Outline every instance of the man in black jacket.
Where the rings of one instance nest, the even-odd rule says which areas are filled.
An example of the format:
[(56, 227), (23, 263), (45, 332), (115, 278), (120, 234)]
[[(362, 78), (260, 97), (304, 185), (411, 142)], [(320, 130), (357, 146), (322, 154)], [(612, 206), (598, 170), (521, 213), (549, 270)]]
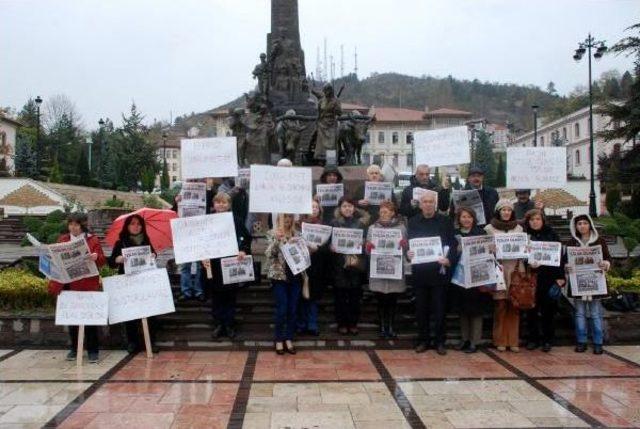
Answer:
[(467, 181), (464, 188), (466, 190), (478, 190), (483, 206), (486, 225), (489, 224), (494, 213), (495, 207), (499, 199), (499, 196), (497, 192), (494, 188), (484, 185), (484, 180), (485, 178), (483, 169), (474, 165), (469, 170)]
[(413, 192), (414, 188), (420, 188), (434, 191), (438, 193), (438, 209), (445, 212), (449, 206), (449, 189), (441, 186), (433, 179), (430, 176), (430, 169), (428, 165), (421, 164), (417, 166), (415, 174), (411, 179), (410, 185), (403, 190), (401, 199), (400, 210), (401, 214), (408, 218), (420, 213), (419, 202), (413, 199)]
[[(458, 259), (457, 246), (453, 224), (450, 218), (436, 212), (435, 195), (423, 195), (419, 204), (421, 212), (410, 219), (408, 225), (408, 235), (409, 239), (425, 237), (439, 237), (444, 250), (444, 256), (433, 262), (412, 265), (412, 277), (416, 300), (416, 318), (418, 326), (418, 336), (415, 350), (418, 354), (424, 352), (429, 348), (430, 340), (430, 319), (433, 315), (435, 323), (435, 344), (438, 354), (446, 355), (445, 342), (446, 289), (450, 281), (452, 271)], [(407, 256), (411, 261), (415, 256), (413, 251), (409, 251)]]

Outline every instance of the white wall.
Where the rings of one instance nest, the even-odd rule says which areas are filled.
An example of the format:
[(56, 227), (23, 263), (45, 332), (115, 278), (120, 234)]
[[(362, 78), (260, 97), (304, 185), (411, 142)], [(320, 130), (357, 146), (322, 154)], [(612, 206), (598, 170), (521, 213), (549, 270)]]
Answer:
[[(9, 123), (5, 122), (0, 119), (0, 135), (4, 134), (4, 138), (6, 142), (10, 148), (10, 152), (8, 156), (4, 156), (7, 166), (8, 171), (11, 175), (15, 174), (15, 166), (14, 161), (16, 146), (16, 139), (17, 127)], [(1, 140), (0, 144), (2, 144)]]

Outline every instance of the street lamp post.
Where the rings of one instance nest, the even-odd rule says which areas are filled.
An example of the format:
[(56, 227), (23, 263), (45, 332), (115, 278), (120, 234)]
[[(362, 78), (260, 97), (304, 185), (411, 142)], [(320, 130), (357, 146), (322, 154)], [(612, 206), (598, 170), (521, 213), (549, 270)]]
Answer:
[(166, 165), (166, 144), (168, 135), (166, 131), (162, 133), (163, 143), (163, 160)]
[(36, 167), (37, 175), (40, 175), (41, 171), (41, 153), (42, 151), (40, 135), (40, 106), (43, 101), (41, 97), (37, 96), (35, 100), (36, 106), (37, 121), (36, 140)]
[(589, 32), (587, 39), (583, 42), (579, 43), (579, 47), (575, 51), (573, 58), (576, 61), (580, 61), (585, 53), (587, 53), (588, 59), (589, 96), (589, 134), (590, 144), (589, 148), (590, 158), (590, 183), (589, 206), (589, 213), (591, 217), (597, 217), (595, 187), (595, 171), (594, 164), (595, 166), (593, 127), (593, 103), (592, 80), (592, 63), (591, 58), (592, 48), (596, 48), (596, 52), (592, 56), (599, 60), (607, 49), (604, 41), (596, 41)]
[(533, 111), (534, 130), (534, 134), (533, 145), (536, 148), (538, 139), (537, 138), (537, 124), (538, 110), (539, 106), (537, 105), (532, 105), (531, 107)]
[(474, 124), (467, 124), (470, 135), (470, 145), (471, 157), (470, 155), (471, 166), (475, 166), (475, 135), (477, 130), (476, 129)]

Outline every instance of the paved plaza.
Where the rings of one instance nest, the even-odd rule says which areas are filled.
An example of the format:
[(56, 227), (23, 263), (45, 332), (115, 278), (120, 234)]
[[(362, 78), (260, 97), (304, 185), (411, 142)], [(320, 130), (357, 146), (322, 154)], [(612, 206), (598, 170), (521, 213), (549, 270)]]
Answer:
[(386, 428), (634, 427), (640, 426), (640, 346), (610, 346), (605, 355), (577, 354), (569, 347), (557, 347), (551, 352), (499, 353), (489, 349), (471, 355), (453, 351), (442, 357), (432, 351), (419, 355), (410, 350), (371, 349), (355, 348), (347, 350), (300, 350), (297, 355), (277, 356), (272, 351), (255, 349), (223, 351), (162, 351), (149, 361), (143, 354), (130, 356), (121, 351), (102, 351), (99, 364), (85, 364), (80, 368), (64, 359), (66, 352), (62, 350), (0, 350), (0, 428), (37, 428), (42, 427), (89, 428)]

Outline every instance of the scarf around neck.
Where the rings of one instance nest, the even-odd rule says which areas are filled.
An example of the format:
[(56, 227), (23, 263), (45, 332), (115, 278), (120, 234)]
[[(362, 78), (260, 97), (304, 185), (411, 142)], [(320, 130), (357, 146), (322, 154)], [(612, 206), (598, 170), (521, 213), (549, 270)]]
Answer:
[(502, 231), (507, 232), (514, 229), (517, 225), (517, 221), (516, 220), (510, 221), (504, 221), (500, 219), (494, 217), (491, 221), (491, 225), (495, 228)]

